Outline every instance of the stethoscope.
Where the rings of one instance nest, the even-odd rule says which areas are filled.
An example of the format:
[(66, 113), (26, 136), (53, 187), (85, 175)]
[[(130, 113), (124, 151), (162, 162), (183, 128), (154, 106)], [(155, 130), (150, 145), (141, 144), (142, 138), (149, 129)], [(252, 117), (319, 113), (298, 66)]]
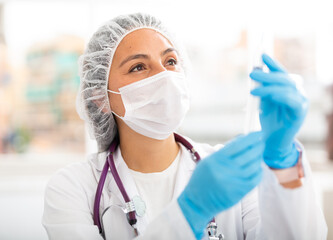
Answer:
[[(141, 216), (140, 210), (137, 206), (135, 199), (130, 200), (117, 171), (114, 161), (113, 155), (119, 143), (118, 137), (115, 137), (111, 144), (109, 148), (109, 153), (106, 159), (100, 178), (97, 188), (95, 197), (93, 219), (94, 217), (94, 224), (98, 226), (100, 232), (105, 239), (105, 236), (102, 218), (104, 213), (108, 210), (111, 206), (104, 210), (100, 219), (99, 209), (102, 192), (105, 182), (109, 167), (114, 179), (122, 195), (125, 202), (125, 207), (118, 206), (127, 214), (128, 223), (134, 228), (134, 233), (137, 237), (139, 234), (136, 226), (137, 220), (136, 215)], [(174, 134), (175, 140), (185, 146), (191, 154), (193, 159), (196, 163), (201, 160), (201, 158), (197, 151), (194, 148), (186, 139), (175, 133)], [(217, 226), (215, 222), (215, 218), (213, 218), (209, 224), (207, 228), (208, 236), (209, 240), (224, 240), (223, 234), (219, 234), (217, 237)]]

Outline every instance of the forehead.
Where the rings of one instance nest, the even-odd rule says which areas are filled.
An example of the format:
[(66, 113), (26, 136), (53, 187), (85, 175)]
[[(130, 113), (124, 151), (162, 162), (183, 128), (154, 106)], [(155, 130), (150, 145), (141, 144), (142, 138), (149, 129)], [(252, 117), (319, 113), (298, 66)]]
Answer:
[(154, 54), (155, 50), (159, 54), (163, 50), (170, 47), (173, 47), (172, 43), (163, 35), (155, 30), (146, 28), (145, 28), (135, 30), (124, 37), (119, 44), (114, 55), (114, 61), (119, 60), (124, 57), (128, 55), (137, 53)]

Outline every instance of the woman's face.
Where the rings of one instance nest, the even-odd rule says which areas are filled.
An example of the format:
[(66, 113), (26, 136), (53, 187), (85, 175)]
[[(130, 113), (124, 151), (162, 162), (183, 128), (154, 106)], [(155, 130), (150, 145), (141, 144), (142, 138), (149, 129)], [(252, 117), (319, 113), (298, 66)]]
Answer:
[[(138, 29), (124, 37), (118, 46), (114, 55), (109, 76), (108, 89), (118, 92), (120, 91), (118, 89), (129, 84), (136, 82), (166, 70), (179, 72), (183, 71), (179, 63), (179, 59), (176, 48), (175, 50), (171, 43), (161, 34), (151, 29)], [(111, 109), (119, 115), (124, 117), (125, 109), (120, 95), (109, 92), (110, 105)]]

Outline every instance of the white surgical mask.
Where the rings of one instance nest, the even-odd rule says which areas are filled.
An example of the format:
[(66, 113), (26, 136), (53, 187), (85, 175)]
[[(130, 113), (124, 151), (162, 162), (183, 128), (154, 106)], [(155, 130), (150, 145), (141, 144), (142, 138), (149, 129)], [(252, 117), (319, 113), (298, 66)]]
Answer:
[(164, 71), (155, 75), (119, 88), (119, 92), (108, 90), (110, 93), (120, 94), (125, 108), (125, 115), (122, 117), (112, 111), (116, 115), (120, 118), (132, 129), (136, 132), (148, 137), (161, 140), (165, 139), (173, 133), (181, 124), (189, 108), (189, 93), (185, 74), (173, 71)]

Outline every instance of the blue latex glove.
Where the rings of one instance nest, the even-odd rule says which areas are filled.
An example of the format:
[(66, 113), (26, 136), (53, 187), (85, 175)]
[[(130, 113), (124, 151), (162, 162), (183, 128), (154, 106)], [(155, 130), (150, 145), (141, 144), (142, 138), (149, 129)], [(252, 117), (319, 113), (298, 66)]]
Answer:
[(264, 139), (266, 143), (264, 154), (264, 160), (269, 167), (279, 169), (292, 167), (297, 163), (299, 154), (296, 148), (294, 141), (295, 135), (299, 130), (305, 118), (308, 108), (308, 100), (296, 87), (295, 83), (292, 81), (287, 72), (282, 66), (267, 55), (263, 53), (262, 57), (263, 61), (269, 69), (269, 73), (264, 72), (261, 70), (255, 70), (251, 72), (250, 77), (262, 85), (251, 91), (252, 95), (260, 97), (260, 119), (262, 130), (264, 133)]
[(197, 239), (202, 239), (203, 232), (209, 222), (214, 216), (236, 204), (251, 190), (260, 182), (262, 175), (261, 163), (263, 160), (263, 153), (265, 145), (262, 140), (263, 132), (254, 132), (244, 136), (240, 136), (234, 139), (223, 148), (202, 160), (198, 163), (186, 187), (177, 200), (182, 211), (193, 231)]

